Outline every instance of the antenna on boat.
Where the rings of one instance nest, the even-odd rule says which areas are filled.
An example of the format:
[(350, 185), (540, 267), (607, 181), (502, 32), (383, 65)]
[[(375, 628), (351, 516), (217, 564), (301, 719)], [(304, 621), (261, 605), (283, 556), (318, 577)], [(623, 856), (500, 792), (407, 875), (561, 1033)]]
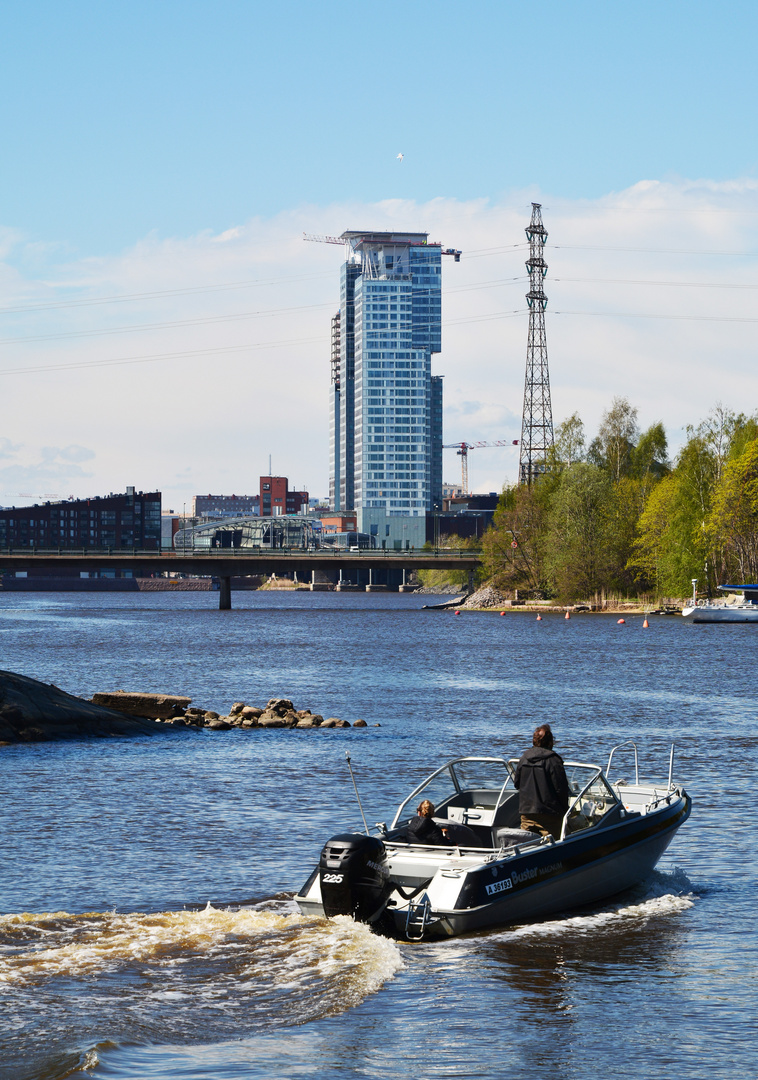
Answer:
[(352, 768), (350, 755), (348, 751), (345, 752), (348, 766), (355, 791), (358, 803), (365, 829), (366, 835), (369, 835), (369, 829), (366, 820)]

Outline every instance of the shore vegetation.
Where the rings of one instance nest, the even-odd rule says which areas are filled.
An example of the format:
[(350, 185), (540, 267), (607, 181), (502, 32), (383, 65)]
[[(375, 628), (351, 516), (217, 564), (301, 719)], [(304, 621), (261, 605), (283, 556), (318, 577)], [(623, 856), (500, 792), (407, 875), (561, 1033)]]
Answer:
[(557, 427), (554, 446), (545, 462), (543, 474), (530, 486), (505, 486), (492, 522), (481, 541), (483, 564), (479, 578), (508, 594), (534, 599), (553, 599), (562, 604), (585, 602), (603, 606), (609, 596), (637, 598), (661, 602), (689, 597), (696, 578), (700, 594), (714, 595), (718, 584), (742, 584), (758, 580), (758, 415), (737, 414), (719, 404), (703, 422), (686, 428), (686, 441), (674, 460), (670, 460), (666, 431), (661, 420), (641, 431), (636, 408), (625, 398), (616, 397), (603, 416), (597, 433), (588, 443), (582, 420), (576, 412)]

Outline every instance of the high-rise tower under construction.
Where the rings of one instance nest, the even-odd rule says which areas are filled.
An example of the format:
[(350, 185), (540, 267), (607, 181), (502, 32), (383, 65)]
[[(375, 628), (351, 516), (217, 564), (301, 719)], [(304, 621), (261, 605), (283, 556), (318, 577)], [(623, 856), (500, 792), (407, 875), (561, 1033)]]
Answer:
[(347, 256), (341, 272), (340, 308), (332, 323), (330, 438), (330, 500), (333, 510), (356, 510), (359, 530), (397, 539), (397, 529), (384, 519), (413, 518), (400, 534), (414, 546), (422, 538), (426, 512), (442, 504), (442, 378), (431, 373), (431, 356), (441, 350), (441, 255), (447, 252), (438, 243), (429, 243), (427, 233), (347, 231), (338, 239), (345, 243)]

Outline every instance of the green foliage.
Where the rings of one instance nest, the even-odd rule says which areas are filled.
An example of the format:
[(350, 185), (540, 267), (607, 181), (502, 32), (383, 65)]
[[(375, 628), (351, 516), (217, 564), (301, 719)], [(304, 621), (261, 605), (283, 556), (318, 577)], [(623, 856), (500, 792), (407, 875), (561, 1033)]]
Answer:
[(539, 494), (543, 479), (530, 487), (518, 486), (504, 489), (495, 512), (491, 528), (486, 531), (482, 540), (483, 568), (487, 578), (491, 578), (496, 586), (505, 590), (522, 589), (543, 594), (547, 588), (542, 563), (542, 538), (545, 531), (546, 510)]
[(716, 489), (707, 523), (707, 531), (712, 546), (721, 553), (727, 576), (738, 578), (742, 583), (755, 581), (758, 577), (758, 435), (746, 440), (739, 439), (743, 448), (731, 455), (724, 469), (720, 483)]
[(672, 466), (664, 426), (658, 421), (640, 433), (636, 409), (624, 398), (615, 398), (585, 452), (584, 426), (576, 413), (559, 425), (545, 475), (529, 487), (515, 486), (503, 490), (493, 522), (482, 542), (485, 572), (499, 587), (561, 597), (561, 601), (591, 600), (600, 592), (653, 593), (662, 597), (686, 597), (694, 577), (711, 593), (720, 582), (758, 580), (758, 418), (733, 413), (719, 404), (703, 422), (687, 429), (687, 441)]
[(607, 473), (596, 465), (578, 461), (563, 472), (560, 485), (555, 492), (547, 518), (548, 526), (545, 565), (559, 598), (566, 601), (579, 597), (590, 597), (600, 592), (607, 581), (611, 570), (611, 547), (612, 483)]

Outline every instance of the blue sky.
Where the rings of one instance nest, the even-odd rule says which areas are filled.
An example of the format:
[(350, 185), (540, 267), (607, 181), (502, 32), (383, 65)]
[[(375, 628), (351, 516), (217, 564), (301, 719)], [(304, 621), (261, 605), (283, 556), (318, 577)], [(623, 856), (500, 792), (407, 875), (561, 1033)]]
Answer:
[[(340, 249), (302, 244), (301, 233), (384, 227), (423, 229), (465, 252), (462, 264), (445, 268), (446, 343), (435, 368), (446, 375), (445, 440), (517, 437), (526, 335), (521, 242), (532, 199), (542, 201), (549, 233), (548, 330), (556, 422), (578, 409), (591, 430), (616, 392), (634, 399), (644, 426), (661, 418), (675, 437), (719, 400), (732, 408), (755, 409), (754, 314), (758, 152), (755, 133), (757, 6), (745, 3), (398, 3), (108, 2), (0, 2), (0, 394), (0, 505), (27, 491), (85, 495), (126, 486), (161, 487), (173, 503), (205, 490), (253, 490), (272, 452), (276, 469), (321, 495), (327, 487), (328, 320), (336, 301)], [(512, 463), (483, 453), (475, 486), (499, 489)], [(218, 432), (206, 445), (177, 443), (175, 427), (190, 422)], [(230, 393), (209, 380), (213, 368), (229, 372)], [(161, 407), (149, 417), (143, 407), (150, 390)]]
[(570, 198), (593, 198), (646, 178), (754, 176), (758, 162), (755, 139), (757, 5), (746, 3), (590, 3), (430, 2), (383, 0), (382, 4), (170, 0), (94, 3), (28, 0), (0, 5), (0, 93), (5, 166), (0, 174), (1, 219), (39, 241), (63, 243), (80, 252), (108, 252), (154, 230), (161, 236), (227, 229), (255, 215), (268, 216), (298, 204), (409, 198), (497, 199), (510, 190), (534, 187)]

